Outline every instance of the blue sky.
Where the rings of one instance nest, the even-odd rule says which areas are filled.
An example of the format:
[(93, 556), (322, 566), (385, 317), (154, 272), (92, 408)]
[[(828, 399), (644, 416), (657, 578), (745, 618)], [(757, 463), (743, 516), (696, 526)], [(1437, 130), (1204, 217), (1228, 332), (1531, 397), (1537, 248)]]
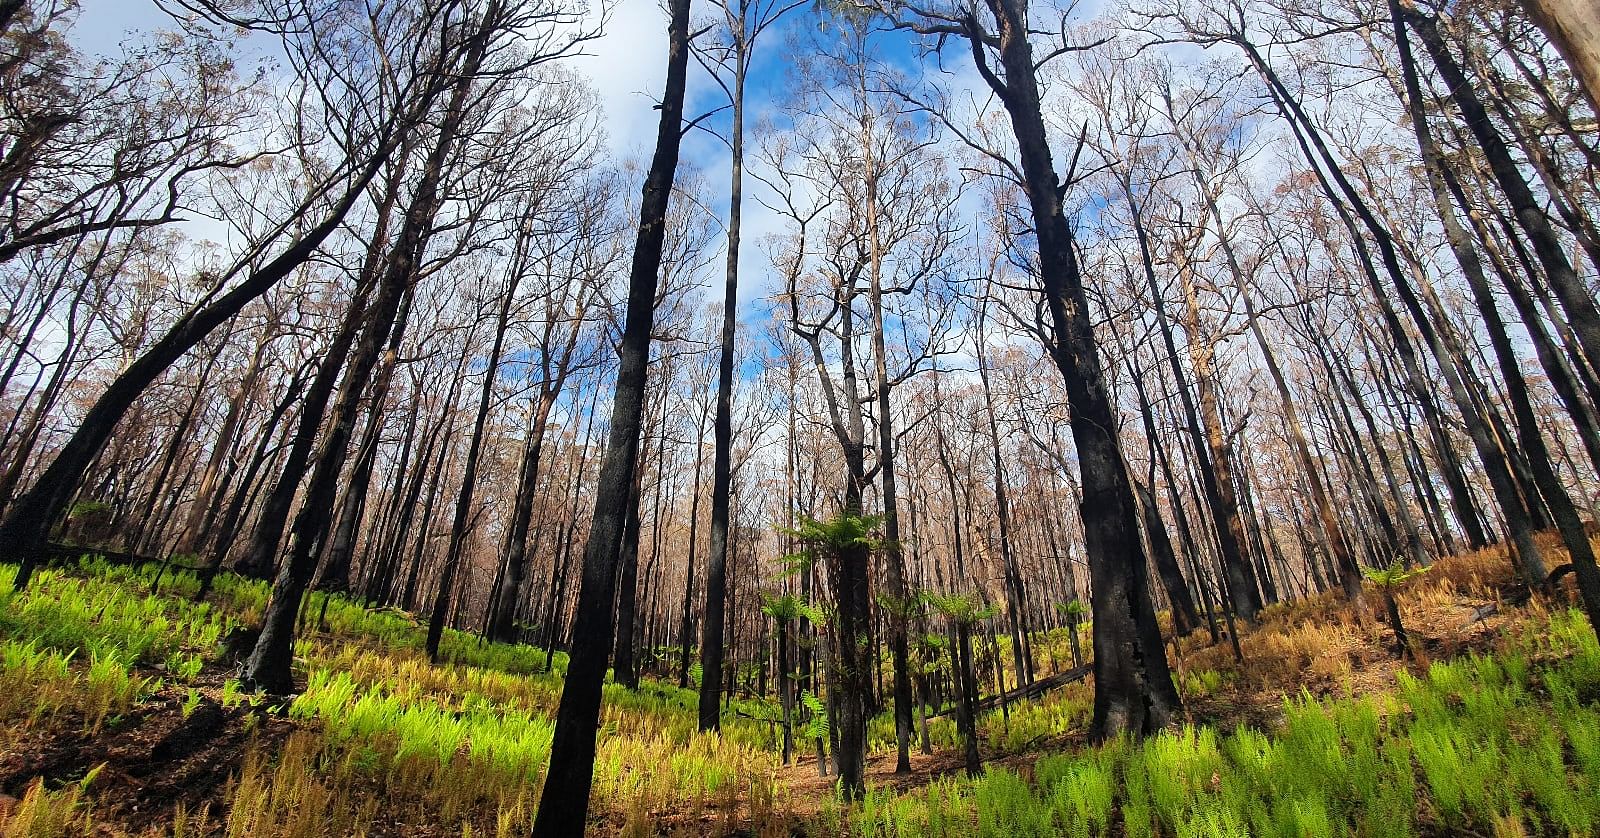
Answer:
[[(646, 161), (652, 151), (658, 112), (652, 108), (661, 95), (666, 54), (666, 17), (657, 0), (621, 0), (613, 4), (604, 36), (587, 47), (585, 55), (572, 59), (570, 64), (595, 87), (605, 113), (603, 122), (614, 158)], [(157, 30), (172, 28), (172, 19), (152, 0), (80, 0), (81, 12), (71, 35), (82, 51), (92, 55), (114, 55), (127, 43)], [(682, 158), (704, 176), (709, 205), (725, 216), (727, 202), (728, 152), (720, 142), (702, 132), (692, 132), (686, 139)], [(783, 33), (773, 30), (765, 35), (749, 87), (751, 117), (762, 109), (783, 83), (788, 69), (782, 59)], [(694, 115), (719, 106), (722, 92), (693, 62), (688, 111)], [(746, 198), (748, 242), (779, 228), (775, 220), (760, 219), (761, 206)], [(748, 247), (740, 263), (746, 275), (754, 277), (763, 273), (765, 258), (756, 247)], [(270, 45), (264, 43), (259, 50), (244, 50), (243, 58), (267, 56)], [(710, 14), (710, 5), (697, 1), (694, 12), (697, 18)], [(801, 21), (801, 15), (794, 14), (789, 24)]]
[[(614, 0), (603, 37), (587, 46), (584, 55), (571, 59), (570, 65), (594, 86), (604, 110), (604, 124), (611, 153), (618, 160), (646, 161), (652, 150), (658, 114), (653, 107), (661, 95), (666, 54), (666, 17), (659, 0)], [(116, 54), (123, 42), (172, 26), (172, 20), (151, 0), (80, 0), (81, 13), (71, 37), (87, 54)], [(763, 33), (747, 87), (747, 147), (753, 151), (760, 139), (753, 132), (763, 113), (775, 107), (791, 80), (787, 51), (792, 29), (818, 26), (812, 6), (792, 10), (783, 22)], [(747, 174), (744, 207), (744, 247), (741, 254), (741, 304), (743, 319), (761, 318), (764, 308), (761, 298), (773, 291), (766, 254), (758, 244), (767, 234), (784, 232), (783, 222), (756, 200), (764, 186)], [(725, 219), (727, 208), (729, 153), (723, 142), (699, 130), (686, 135), (681, 158), (702, 176), (706, 203)], [(693, 61), (686, 112), (692, 117), (725, 104), (723, 92)], [(918, 60), (912, 36), (888, 32), (877, 36), (884, 60), (908, 67)], [(269, 58), (273, 46), (264, 39), (258, 48), (241, 47), (241, 60)], [(721, 13), (703, 0), (695, 0), (693, 14), (697, 24)], [(971, 71), (965, 56), (947, 61), (947, 70)], [(718, 289), (711, 295), (720, 299), (720, 263), (707, 281)], [(726, 136), (727, 113), (708, 122)]]

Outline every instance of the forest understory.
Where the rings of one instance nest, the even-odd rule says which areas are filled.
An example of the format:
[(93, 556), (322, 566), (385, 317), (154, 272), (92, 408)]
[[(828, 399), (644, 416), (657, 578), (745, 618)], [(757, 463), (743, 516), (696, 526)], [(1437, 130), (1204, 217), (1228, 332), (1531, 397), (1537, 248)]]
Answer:
[(1272, 838), (1600, 836), (1600, 2), (1589, 0), (0, 0), (0, 837), (705, 836)]
[[(1501, 550), (1445, 558), (1394, 593), (1414, 652), (1402, 658), (1373, 588), (1358, 606), (1327, 596), (1273, 608), (1239, 638), (1244, 662), (1199, 631), (1169, 649), (1186, 708), (1183, 722), (1139, 744), (1087, 742), (1092, 682), (1080, 682), (985, 713), (979, 724), (986, 773), (968, 777), (948, 718), (928, 721), (931, 754), (917, 754), (910, 774), (894, 774), (893, 717), (887, 710), (870, 724), (868, 795), (858, 804), (842, 804), (811, 754), (780, 764), (774, 701), (734, 698), (719, 735), (695, 732), (695, 693), (646, 678), (637, 691), (608, 683), (595, 769), (594, 831), (631, 835), (1591, 835), (1600, 825), (1600, 646), (1567, 592), (1526, 600)], [(89, 559), (40, 572), (32, 587), (0, 603), (0, 835), (456, 836), (526, 834), (544, 770), (565, 655), (447, 632), (438, 667), (421, 653), (425, 628), (402, 611), (365, 609), (340, 597), (312, 598), (296, 650), (297, 695), (274, 697), (244, 692), (237, 681), (242, 640), (266, 603), (267, 586), (224, 574), (206, 604), (190, 601), (199, 584), (191, 573), (168, 571), (153, 594), (156, 570)], [(1040, 659), (1070, 667), (1065, 631), (1034, 638)], [(997, 662), (979, 655), (983, 678)], [(0, 566), (0, 589), (16, 568)]]

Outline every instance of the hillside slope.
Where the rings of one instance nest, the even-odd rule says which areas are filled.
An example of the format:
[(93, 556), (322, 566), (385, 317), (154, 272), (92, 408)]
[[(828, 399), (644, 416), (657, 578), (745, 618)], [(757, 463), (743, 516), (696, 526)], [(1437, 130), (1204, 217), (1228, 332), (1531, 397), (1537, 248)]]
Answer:
[[(1175, 645), (1188, 724), (1142, 744), (1085, 742), (1093, 685), (1080, 683), (986, 714), (981, 727), (989, 770), (981, 779), (965, 777), (949, 721), (930, 724), (931, 755), (918, 755), (912, 775), (892, 775), (892, 721), (875, 720), (869, 799), (860, 807), (843, 808), (811, 755), (780, 766), (772, 701), (735, 701), (719, 737), (695, 733), (694, 693), (649, 681), (637, 692), (609, 684), (596, 775), (597, 833), (815, 835), (1328, 835), (1489, 834), (1590, 835), (1600, 828), (1600, 647), (1581, 614), (1541, 599), (1518, 607), (1500, 602), (1510, 582), (1504, 557), (1490, 552), (1447, 559), (1396, 593), (1416, 654), (1402, 661), (1372, 595), (1361, 609), (1330, 598), (1276, 608), (1241, 638), (1242, 664), (1203, 630)], [(241, 640), (265, 603), (265, 587), (226, 577), (208, 605), (189, 602), (197, 582), (181, 573), (150, 594), (154, 571), (88, 561), (44, 574), (27, 593), (0, 601), (0, 827), (2, 835), (444, 836), (526, 834), (545, 765), (564, 656), (449, 633), (441, 666), (429, 666), (421, 650), (424, 630), (404, 613), (366, 610), (340, 599), (314, 599), (297, 653), (304, 691), (284, 700), (245, 694), (232, 677)]]

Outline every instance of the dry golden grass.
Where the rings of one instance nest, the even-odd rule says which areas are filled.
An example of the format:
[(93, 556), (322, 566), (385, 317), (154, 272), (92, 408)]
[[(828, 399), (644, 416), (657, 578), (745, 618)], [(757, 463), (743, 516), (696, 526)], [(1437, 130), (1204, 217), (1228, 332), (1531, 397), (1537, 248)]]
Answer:
[[(1213, 645), (1204, 630), (1181, 640), (1177, 668), (1187, 686), (1190, 720), (1198, 722), (1225, 721), (1229, 717), (1267, 724), (1275, 719), (1283, 696), (1306, 691), (1317, 697), (1369, 695), (1393, 689), (1397, 671), (1422, 672), (1429, 662), (1493, 648), (1505, 632), (1526, 623), (1547, 620), (1552, 602), (1540, 596), (1512, 607), (1504, 598), (1524, 599), (1503, 546), (1439, 559), (1424, 574), (1402, 585), (1395, 595), (1416, 656), (1405, 661), (1396, 654), (1394, 638), (1384, 615), (1381, 594), (1370, 588), (1355, 606), (1335, 591), (1265, 609), (1256, 626), (1240, 625), (1240, 645), (1245, 660), (1237, 662), (1227, 641)], [(1539, 541), (1549, 565), (1566, 561), (1566, 554), (1553, 534), (1541, 534)], [(1566, 606), (1572, 592), (1556, 591), (1556, 601)]]
[[(407, 836), (524, 835), (536, 807), (547, 747), (529, 726), (546, 725), (561, 692), (559, 675), (537, 673), (515, 649), (514, 665), (450, 663), (431, 666), (408, 639), (414, 628), (386, 614), (366, 622), (353, 606), (339, 605), (330, 631), (312, 633), (297, 649), (308, 671), (342, 674), (345, 685), (315, 682), (287, 719), (264, 720), (265, 706), (250, 707), (213, 667), (193, 679), (164, 672), (166, 683), (122, 694), (147, 675), (137, 667), (94, 678), (85, 662), (25, 664), (18, 655), (0, 676), (0, 753), (68, 726), (82, 735), (96, 735), (107, 715), (160, 703), (169, 714), (203, 700), (227, 708), (231, 725), (271, 723), (275, 734), (243, 744), (214, 795), (171, 802), (165, 813), (126, 823), (115, 806), (96, 805), (105, 791), (88, 781), (13, 791), (23, 799), (0, 803), (0, 835), (212, 835), (302, 838), (319, 835)], [(1505, 551), (1492, 549), (1442, 560), (1396, 593), (1417, 656), (1400, 660), (1375, 590), (1354, 606), (1332, 593), (1270, 608), (1240, 635), (1244, 662), (1235, 662), (1230, 643), (1212, 644), (1203, 630), (1177, 643), (1176, 669), (1189, 722), (1227, 730), (1239, 723), (1270, 731), (1282, 722), (1286, 696), (1349, 697), (1394, 693), (1400, 672), (1421, 674), (1430, 662), (1490, 650), (1545, 623), (1567, 593), (1514, 606), (1501, 600), (1517, 592)], [(832, 777), (817, 780), (813, 762), (780, 770), (767, 727), (736, 718), (722, 737), (697, 734), (691, 701), (673, 689), (648, 683), (639, 693), (608, 685), (595, 770), (595, 815), (601, 832), (632, 835), (793, 834), (801, 827), (822, 835), (843, 815), (831, 798)], [(1041, 750), (1080, 750), (1093, 684), (1079, 683), (985, 719), (984, 741), (999, 764), (1028, 779)], [(945, 752), (917, 760), (912, 776), (892, 776), (888, 753), (874, 755), (872, 782), (890, 794), (906, 794), (952, 780), (960, 761)], [(106, 708), (86, 716), (61, 710), (82, 699)], [(1549, 564), (1564, 560), (1558, 544), (1543, 538)], [(242, 612), (256, 607), (249, 590), (237, 593)], [(114, 702), (94, 698), (114, 686)], [(56, 709), (40, 715), (40, 700)]]

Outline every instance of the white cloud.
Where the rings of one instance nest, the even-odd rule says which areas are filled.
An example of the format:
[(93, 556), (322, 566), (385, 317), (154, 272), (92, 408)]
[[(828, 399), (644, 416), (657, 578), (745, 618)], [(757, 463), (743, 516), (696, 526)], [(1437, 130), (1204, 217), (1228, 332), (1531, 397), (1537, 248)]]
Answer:
[(658, 0), (618, 0), (611, 4), (603, 36), (586, 46), (585, 55), (572, 60), (572, 67), (590, 82), (599, 96), (604, 110), (608, 144), (616, 158), (647, 157), (651, 153), (658, 120), (654, 107), (662, 93), (667, 51), (666, 16)]

